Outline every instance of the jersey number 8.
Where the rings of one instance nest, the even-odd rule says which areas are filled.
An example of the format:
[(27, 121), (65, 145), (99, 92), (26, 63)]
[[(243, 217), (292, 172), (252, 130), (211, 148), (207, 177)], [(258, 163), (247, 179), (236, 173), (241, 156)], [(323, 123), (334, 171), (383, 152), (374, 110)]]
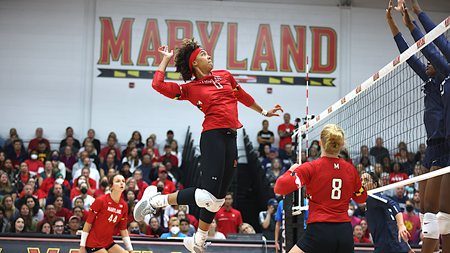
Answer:
[(116, 223), (118, 215), (117, 217), (117, 215), (113, 218), (114, 215), (112, 213), (111, 215), (108, 219), (109, 223), (110, 222)]
[(332, 180), (332, 184), (331, 199), (336, 200), (342, 199), (341, 198), (341, 193), (342, 183), (342, 179), (338, 178), (333, 178)]

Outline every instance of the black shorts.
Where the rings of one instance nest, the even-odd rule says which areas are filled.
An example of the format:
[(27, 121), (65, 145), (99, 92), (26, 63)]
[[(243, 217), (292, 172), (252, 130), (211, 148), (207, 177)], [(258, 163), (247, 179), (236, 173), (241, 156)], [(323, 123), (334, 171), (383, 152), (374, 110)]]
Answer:
[(422, 166), (428, 169), (429, 170), (434, 166), (442, 168), (447, 166), (449, 161), (449, 149), (448, 145), (445, 140), (445, 138), (437, 138), (435, 139), (431, 139), (427, 141), (427, 146), (425, 156), (423, 161)]
[(306, 253), (350, 253), (354, 252), (354, 244), (352, 227), (350, 222), (337, 223), (331, 222), (320, 222), (308, 224), (307, 228), (304, 234), (297, 243), (296, 245), (302, 250)]
[[(95, 248), (85, 247), (87, 253), (93, 253), (102, 249), (104, 248)], [(111, 245), (105, 248), (104, 249), (108, 250), (113, 247), (116, 243), (114, 241)]]

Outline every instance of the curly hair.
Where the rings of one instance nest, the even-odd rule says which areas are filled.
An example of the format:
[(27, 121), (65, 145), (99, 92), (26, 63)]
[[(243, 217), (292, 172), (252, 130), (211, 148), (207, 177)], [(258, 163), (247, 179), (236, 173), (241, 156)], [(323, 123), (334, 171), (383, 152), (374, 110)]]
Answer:
[(183, 38), (183, 44), (179, 47), (175, 49), (175, 60), (174, 58), (176, 70), (175, 72), (180, 73), (182, 77), (185, 82), (191, 79), (192, 75), (189, 66), (189, 59), (193, 51), (201, 47), (199, 43), (196, 41), (194, 41), (194, 38), (190, 39), (185, 38), (184, 40)]

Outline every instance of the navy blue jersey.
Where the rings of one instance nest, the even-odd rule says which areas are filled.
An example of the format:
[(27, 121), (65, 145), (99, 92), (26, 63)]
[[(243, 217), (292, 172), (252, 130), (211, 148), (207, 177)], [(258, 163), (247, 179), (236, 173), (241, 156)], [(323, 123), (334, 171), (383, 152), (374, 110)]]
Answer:
[(369, 195), (366, 201), (366, 210), (365, 215), (369, 229), (372, 235), (375, 249), (374, 253), (397, 252), (409, 252), (410, 250), (406, 242), (402, 239), (401, 244), (398, 240), (398, 229), (395, 217), (400, 211), (398, 204), (389, 198), (381, 195), (381, 193), (376, 193), (374, 196)]
[[(427, 134), (427, 139), (436, 138), (441, 138), (445, 136), (444, 108), (440, 93), (440, 82), (436, 82), (436, 80), (426, 74), (426, 66), (414, 55), (407, 60), (408, 64), (424, 82), (422, 89), (424, 93), (424, 105), (425, 109), (424, 116), (424, 123)], [(410, 47), (400, 32), (393, 37), (401, 54)], [(442, 81), (440, 74), (436, 77)], [(431, 50), (428, 45), (424, 49)]]
[[(450, 59), (450, 43), (443, 34), (436, 38), (433, 42), (441, 51), (447, 59)], [(426, 12), (421, 12), (418, 16), (419, 19), (425, 29), (427, 33), (429, 32), (436, 27), (435, 23), (424, 13)]]

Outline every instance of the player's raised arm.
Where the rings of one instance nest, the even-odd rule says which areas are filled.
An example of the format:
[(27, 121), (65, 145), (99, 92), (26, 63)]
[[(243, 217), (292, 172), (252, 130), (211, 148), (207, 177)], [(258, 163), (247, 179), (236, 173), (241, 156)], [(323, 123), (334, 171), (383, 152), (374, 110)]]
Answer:
[(183, 94), (179, 84), (172, 82), (164, 82), (165, 74), (166, 69), (168, 65), (174, 54), (172, 49), (170, 52), (167, 46), (163, 46), (158, 49), (159, 53), (163, 56), (163, 59), (158, 67), (157, 71), (155, 73), (153, 78), (152, 87), (157, 91), (163, 95), (169, 98), (177, 100), (181, 99), (182, 94)]

